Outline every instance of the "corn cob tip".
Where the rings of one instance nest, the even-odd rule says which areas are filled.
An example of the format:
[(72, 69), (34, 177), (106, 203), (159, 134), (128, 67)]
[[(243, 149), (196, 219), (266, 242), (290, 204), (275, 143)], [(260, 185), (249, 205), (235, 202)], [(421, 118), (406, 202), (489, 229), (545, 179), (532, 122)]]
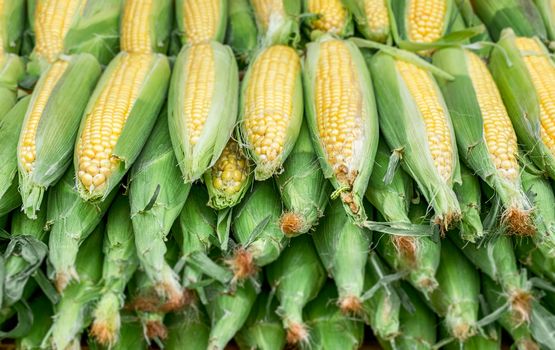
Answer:
[(460, 221), (461, 219), (461, 213), (459, 212), (451, 212), (447, 213), (439, 214), (435, 217), (434, 221), (434, 225), (435, 225), (439, 226), (442, 237), (444, 237), (446, 232), (453, 227), (453, 225)]
[(144, 324), (145, 330), (145, 334), (148, 339), (158, 339), (163, 340), (167, 338), (168, 334), (167, 328), (164, 325), (160, 320), (149, 320)]
[(94, 337), (97, 342), (102, 345), (108, 347), (116, 343), (118, 331), (109, 321), (105, 319), (101, 320), (99, 319), (95, 319), (91, 327), (90, 333), (92, 337)]
[(249, 277), (254, 275), (257, 271), (252, 254), (244, 248), (237, 249), (232, 258), (226, 261), (226, 263), (232, 270), (234, 274), (233, 281), (241, 281), (246, 279)]
[(438, 283), (436, 279), (425, 276), (423, 276), (423, 277), (417, 280), (416, 284), (419, 290), (421, 290), (425, 291), (426, 296), (428, 296), (438, 287)]
[(307, 232), (310, 228), (305, 219), (299, 213), (293, 212), (286, 212), (281, 216), (280, 221), (280, 227), (282, 231), (285, 235), (289, 237), (293, 237), (303, 233)]
[(532, 236), (535, 234), (536, 230), (531, 217), (531, 210), (527, 210), (513, 206), (510, 207), (503, 213), (502, 220), (508, 227), (511, 233), (521, 236)]
[(121, 322), (119, 311), (120, 307), (120, 302), (118, 296), (112, 293), (107, 293), (99, 301), (94, 312), (94, 320), (90, 332), (91, 336), (95, 338), (98, 343), (104, 346), (110, 347), (116, 343), (118, 338)]
[(299, 344), (307, 344), (309, 340), (309, 334), (307, 329), (305, 325), (301, 323), (296, 323), (292, 322), (287, 325), (287, 336), (286, 334), (287, 343), (292, 345)]
[(515, 346), (517, 349), (534, 350), (540, 350), (539, 346), (533, 341), (530, 339), (520, 339), (515, 342)]
[(74, 269), (72, 270), (67, 272), (63, 271), (61, 272), (57, 272), (55, 278), (55, 286), (57, 290), (59, 293), (63, 292), (72, 280), (78, 280), (78, 276), (76, 271)]
[(471, 337), (476, 334), (474, 327), (471, 325), (467, 323), (461, 323), (457, 325), (456, 325), (452, 328), (452, 332), (454, 337), (461, 342), (465, 341)]
[(160, 308), (164, 311), (172, 311), (177, 310), (181, 308), (185, 305), (185, 293), (183, 289), (176, 280), (172, 278), (173, 279), (167, 279), (163, 281), (155, 287), (156, 291), (159, 296), (163, 296), (164, 303)]
[(416, 256), (417, 246), (416, 241), (413, 237), (405, 236), (392, 236), (391, 239), (393, 240), (392, 242), (397, 251), (404, 257), (413, 265), (416, 263)]
[(524, 324), (528, 324), (530, 321), (531, 306), (533, 299), (532, 295), (529, 291), (521, 290), (518, 290), (511, 292), (509, 298), (511, 306), (512, 318), (515, 325), (517, 327)]
[(342, 313), (346, 315), (361, 315), (362, 311), (362, 303), (359, 297), (353, 295), (349, 295), (340, 299), (338, 302), (338, 305)]

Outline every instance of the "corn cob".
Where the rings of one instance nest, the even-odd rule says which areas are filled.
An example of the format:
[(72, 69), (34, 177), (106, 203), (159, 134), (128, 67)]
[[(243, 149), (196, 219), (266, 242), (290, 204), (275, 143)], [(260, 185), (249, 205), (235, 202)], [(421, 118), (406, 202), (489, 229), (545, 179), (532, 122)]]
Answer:
[(227, 344), (242, 327), (248, 318), (251, 309), (255, 302), (256, 296), (256, 292), (252, 281), (246, 281), (243, 285), (237, 288), (234, 294), (229, 294), (225, 292), (225, 288), (219, 284), (215, 283), (206, 288), (209, 302), (206, 306), (211, 324), (209, 339), (207, 350), (223, 350)]
[(21, 79), (25, 71), (25, 64), (21, 58), (13, 54), (4, 54), (0, 53), (0, 119), (17, 103), (18, 87), (18, 83)]
[[(532, 234), (534, 230), (530, 221), (531, 206), (524, 192), (519, 178), (520, 168), (517, 159), (517, 139), (508, 114), (498, 90), (484, 62), (474, 53), (458, 48), (448, 48), (436, 52), (433, 58), (435, 64), (455, 77), (454, 81), (438, 80), (443, 92), (452, 118), (460, 154), (464, 157), (465, 162), (490, 186), (495, 189), (505, 208), (503, 220), (512, 232), (522, 235)], [(466, 91), (462, 98), (461, 91)]]
[(129, 53), (141, 53), (143, 54), (156, 52), (161, 53), (165, 53), (168, 48), (170, 33), (173, 20), (173, 4), (171, 0), (124, 0), (121, 22), (120, 23), (120, 49)]
[(389, 0), (343, 0), (344, 5), (352, 13), (358, 29), (361, 34), (366, 38), (370, 40), (385, 43), (390, 40), (390, 35)]
[(299, 18), (301, 11), (301, 1), (293, 0), (250, 0), (255, 17), (260, 39), (265, 45), (280, 44), (291, 44), (294, 46), (300, 40)]
[(54, 349), (58, 349), (79, 348), (81, 334), (86, 328), (92, 320), (91, 308), (97, 297), (100, 289), (98, 285), (102, 272), (102, 260), (103, 256), (102, 251), (99, 247), (102, 246), (104, 226), (100, 224), (88, 238), (83, 243), (79, 249), (79, 253), (75, 262), (76, 273), (79, 275), (79, 281), (70, 284), (64, 291), (59, 302), (55, 307), (55, 315), (47, 337), (43, 343), (43, 347), (48, 346)]
[[(377, 232), (375, 241), (377, 251), (386, 262), (390, 266), (397, 271), (408, 273), (407, 279), (419, 290), (427, 295), (437, 287), (435, 275), (439, 263), (440, 249), (440, 244), (434, 242), (428, 237), (414, 237), (409, 235), (395, 234), (391, 235)], [(390, 179), (388, 174), (389, 158), (389, 151), (383, 140), (379, 145), (375, 160), (375, 164), (366, 193), (366, 197), (386, 221), (397, 224), (412, 225), (409, 216), (409, 210), (410, 202), (414, 195), (412, 179), (401, 169), (395, 171)]]
[(59, 182), (49, 192), (47, 207), (47, 218), (51, 226), (49, 241), (49, 258), (52, 268), (50, 276), (54, 281), (59, 292), (63, 291), (72, 280), (80, 280), (76, 264), (81, 245), (101, 221), (104, 214), (107, 210), (117, 191), (112, 191), (102, 203), (94, 204), (82, 200), (74, 186), (75, 173), (70, 168)]
[(183, 310), (169, 315), (167, 320), (168, 330), (168, 337), (164, 343), (165, 349), (170, 350), (179, 350), (183, 349), (198, 350), (204, 350), (207, 348), (210, 329), (209, 321), (203, 306), (199, 306), (187, 308)]
[(256, 183), (251, 191), (235, 210), (232, 226), (233, 234), (240, 246), (236, 249), (232, 258), (226, 261), (234, 273), (234, 280), (243, 280), (255, 274), (257, 269), (275, 261), (285, 247), (287, 240), (279, 226), (279, 220), (282, 213), (280, 198), (271, 181)]
[(480, 184), (478, 180), (467, 167), (461, 164), (461, 184), (454, 184), (454, 190), (458, 197), (462, 215), (459, 229), (460, 235), (465, 241), (476, 242), (476, 240), (482, 238), (485, 234), (480, 215), (481, 211), (481, 193)]
[(21, 205), (21, 198), (18, 191), (17, 164), (17, 142), (22, 126), (24, 117), (31, 98), (27, 96), (18, 102), (8, 113), (0, 117), (0, 216), (4, 216), (14, 209)]
[(452, 185), (460, 180), (460, 173), (454, 133), (449, 114), (437, 85), (431, 73), (417, 60), (410, 62), (380, 52), (371, 59), (370, 67), (375, 77), (374, 82), (381, 119), (380, 128), (388, 144), (401, 158), (403, 168), (416, 182), (420, 190), (435, 212), (434, 223), (440, 226), (442, 233), (460, 218), (461, 211), (455, 194), (452, 189)]
[[(37, 83), (24, 119), (17, 150), (20, 190), (23, 202), (23, 210), (29, 218), (35, 218), (37, 210), (41, 205), (44, 194), (49, 187), (57, 182), (69, 167), (77, 133), (83, 112), (100, 74), (100, 67), (95, 58), (88, 54), (79, 54), (65, 59), (61, 59), (52, 64), (44, 73)], [(72, 104), (65, 103), (67, 96), (72, 96)]]
[(19, 53), (20, 46), (23, 33), (25, 17), (25, 0), (2, 0), (0, 4), (0, 57), (5, 53)]
[(555, 1), (551, 0), (533, 0), (533, 1), (537, 8), (542, 18), (546, 29), (547, 37), (551, 42), (555, 41)]
[(49, 329), (52, 323), (53, 310), (51, 301), (44, 295), (40, 295), (31, 301), (30, 305), (29, 305), (32, 311), (33, 325), (29, 333), (22, 337), (18, 337), (16, 340), (16, 347), (20, 350), (32, 350), (41, 348), (41, 344)]
[(130, 210), (127, 197), (119, 196), (111, 207), (107, 216), (105, 238), (103, 244), (104, 258), (102, 276), (103, 285), (99, 300), (93, 312), (94, 321), (91, 327), (91, 335), (102, 345), (110, 347), (118, 343), (121, 325), (120, 311), (123, 307), (125, 287), (138, 265), (137, 256), (135, 247), (133, 227), (130, 218)]
[(82, 198), (89, 201), (103, 201), (118, 184), (136, 159), (153, 127), (166, 95), (166, 91), (170, 73), (169, 63), (166, 57), (158, 54), (130, 54), (122, 52), (110, 63), (100, 80), (85, 110), (84, 115), (79, 131), (75, 149), (74, 161), (77, 187)]
[(184, 47), (177, 58), (171, 83), (168, 105), (170, 137), (183, 175), (183, 180), (187, 183), (196, 181), (217, 161), (230, 137), (236, 122), (238, 99), (238, 71), (231, 48), (215, 42), (210, 42), (197, 45)]
[[(469, 338), (463, 343), (452, 341), (445, 345), (445, 350), (501, 350), (502, 348), (501, 328), (498, 324), (494, 323), (486, 326), (483, 331)], [(482, 303), (480, 310), (480, 317), (484, 317), (487, 316), (485, 309), (487, 309), (487, 313), (492, 312), (486, 304)], [(444, 339), (449, 339), (449, 335), (445, 327), (440, 327), (440, 336)]]
[(236, 334), (235, 339), (241, 349), (254, 349), (277, 350), (283, 349), (286, 344), (286, 335), (276, 311), (278, 305), (275, 299), (264, 292), (259, 294), (252, 308), (249, 316), (242, 329)]
[(331, 185), (324, 177), (321, 171), (315, 151), (311, 140), (307, 125), (303, 124), (300, 131), (299, 136), (292, 151), (284, 165), (284, 171), (276, 179), (284, 206), (288, 210), (281, 216), (280, 223), (282, 231), (289, 237), (298, 235), (310, 231), (317, 223), (320, 217), (322, 216), (327, 205), (331, 190)]
[(194, 45), (214, 40), (222, 42), (225, 36), (228, 17), (228, 9), (230, 0), (177, 0), (175, 4), (175, 8), (177, 28), (180, 34), (182, 44), (190, 44)]
[(258, 33), (253, 11), (248, 0), (234, 0), (229, 3), (229, 20), (226, 41), (232, 48), (235, 53), (237, 61), (241, 64), (248, 64), (257, 46), (257, 39)]
[(250, 156), (256, 165), (254, 172), (256, 180), (265, 180), (282, 171), (283, 163), (293, 148), (302, 123), (303, 101), (300, 58), (294, 49), (286, 46), (276, 45), (267, 48), (260, 52), (251, 64), (243, 80), (241, 91), (240, 124), (239, 133)]
[(364, 291), (365, 270), (372, 234), (365, 229), (357, 226), (351, 221), (343, 209), (341, 201), (337, 200), (331, 202), (326, 210), (323, 220), (312, 236), (316, 250), (329, 276), (333, 278), (337, 287), (339, 297), (337, 303), (342, 312), (360, 315), (362, 314), (362, 295)]
[(303, 309), (307, 303), (315, 298), (325, 282), (325, 272), (309, 236), (304, 235), (293, 239), (277, 260), (266, 268), (266, 276), (280, 303), (277, 313), (281, 318), (287, 333), (286, 337), (289, 344), (307, 344), (309, 337), (308, 331), (302, 317)]
[(249, 160), (244, 153), (243, 149), (235, 140), (230, 139), (219, 158), (212, 167), (205, 173), (203, 177), (209, 196), (208, 205), (215, 209), (220, 210), (232, 207), (239, 203), (246, 193), (252, 183), (251, 168)]
[(308, 123), (316, 152), (325, 177), (331, 180), (333, 186), (345, 205), (347, 213), (360, 225), (366, 218), (362, 205), (363, 196), (371, 173), (379, 137), (377, 114), (370, 75), (362, 55), (354, 44), (324, 36), (318, 42), (309, 43), (303, 77)]
[(181, 180), (181, 175), (169, 136), (167, 114), (164, 110), (160, 115), (156, 124), (143, 150), (131, 170), (129, 177), (129, 198), (131, 206), (131, 217), (135, 234), (135, 241), (140, 266), (154, 284), (159, 296), (177, 307), (183, 303), (183, 296), (182, 289), (177, 276), (170, 266), (164, 260), (167, 236), (174, 222), (182, 210), (190, 190), (190, 184), (184, 185)]
[(307, 20), (308, 28), (313, 31), (325, 32), (343, 37), (352, 36), (354, 27), (350, 12), (348, 10), (344, 5), (341, 0), (303, 0), (303, 5), (304, 13), (312, 15)]
[(328, 282), (322, 289), (316, 298), (305, 307), (306, 322), (310, 330), (310, 348), (315, 350), (334, 349), (348, 349), (355, 350), (360, 348), (363, 342), (364, 328), (363, 323), (344, 314), (333, 304), (337, 297), (336, 288), (332, 283)]

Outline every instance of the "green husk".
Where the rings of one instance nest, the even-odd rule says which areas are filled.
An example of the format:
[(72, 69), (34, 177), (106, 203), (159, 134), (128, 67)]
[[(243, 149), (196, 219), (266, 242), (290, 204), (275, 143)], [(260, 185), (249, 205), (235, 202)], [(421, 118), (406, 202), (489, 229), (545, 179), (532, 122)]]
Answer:
[[(533, 1), (537, 8), (543, 20), (545, 26), (547, 37), (551, 42), (555, 41), (555, 14), (553, 11), (553, 0), (533, 0)], [(550, 46), (554, 45), (552, 42)]]
[(369, 254), (365, 277), (365, 287), (367, 291), (363, 296), (363, 310), (365, 323), (369, 325), (372, 329), (374, 334), (380, 338), (387, 340), (392, 340), (399, 335), (401, 300), (398, 293), (389, 280), (395, 280), (394, 275), (388, 275), (389, 272), (382, 260), (373, 252)]
[(120, 333), (119, 338), (117, 343), (110, 347), (104, 347), (95, 342), (94, 340), (89, 338), (88, 344), (91, 350), (99, 350), (103, 349), (114, 350), (125, 350), (129, 349), (140, 350), (147, 350), (147, 343), (144, 338), (142, 325), (130, 315), (124, 315), (130, 320), (125, 320), (121, 325)]
[[(326, 15), (323, 13), (315, 13), (310, 11), (309, 4), (311, 0), (302, 0), (303, 8), (303, 15), (307, 17), (303, 19), (303, 23), (306, 27), (307, 32), (309, 37), (315, 34), (318, 35), (324, 31), (318, 28), (315, 22), (321, 19), (319, 18)], [(339, 5), (341, 5), (345, 13), (345, 17), (343, 22), (339, 28), (335, 27), (326, 32), (333, 35), (337, 37), (348, 37), (354, 34), (354, 22), (351, 14), (346, 7), (342, 2), (343, 1), (338, 1)], [(323, 11), (328, 10), (323, 3), (315, 6), (320, 6)]]
[(436, 276), (439, 286), (432, 294), (430, 298), (430, 305), (437, 314), (444, 318), (445, 326), (450, 335), (460, 342), (464, 342), (478, 331), (478, 317), (480, 284), (479, 273), (454, 245), (449, 240), (442, 240), (441, 261)]
[[(494, 323), (494, 324), (489, 325), (481, 332), (469, 338), (463, 343), (452, 341), (448, 343), (443, 347), (447, 350), (502, 350), (502, 341), (500, 325)], [(449, 339), (449, 335), (445, 327), (440, 327), (440, 336), (445, 339)], [(480, 310), (480, 316), (485, 318), (486, 314), (484, 309), (488, 306), (482, 303)], [(487, 309), (488, 313), (491, 310)]]
[[(480, 27), (485, 28), (485, 25), (475, 12), (470, 1), (471, 0), (454, 0), (457, 6), (460, 14), (465, 23), (466, 28), (476, 27)], [(484, 29), (482, 33), (471, 38), (471, 42), (491, 41), (491, 38), (487, 30)]]
[(480, 216), (481, 210), (481, 191), (480, 184), (478, 180), (467, 167), (461, 164), (461, 183), (454, 186), (454, 190), (457, 195), (461, 209), (462, 216), (459, 230), (461, 238), (466, 241), (473, 242), (483, 237), (485, 233)]
[(555, 335), (553, 334), (553, 330), (555, 326), (555, 316), (552, 311), (547, 309), (538, 302), (534, 302), (532, 310), (532, 316), (530, 326), (530, 330), (533, 337), (542, 348), (551, 349), (555, 347)]
[[(222, 42), (225, 37), (228, 19), (228, 7), (236, 0), (218, 0), (216, 7), (219, 12), (218, 15), (218, 25), (215, 32), (207, 41), (215, 41)], [(199, 44), (200, 42), (190, 40), (187, 36), (186, 27), (185, 4), (188, 0), (175, 0), (175, 9), (176, 27), (183, 45), (190, 44)], [(200, 31), (204, 28), (194, 28)], [(212, 14), (206, 14), (206, 16), (212, 16)]]
[(247, 320), (241, 330), (236, 334), (235, 339), (241, 350), (253, 349), (266, 350), (280, 350), (284, 348), (286, 344), (286, 336), (281, 321), (276, 312), (278, 305), (275, 298), (264, 292), (259, 294)]
[(25, 0), (12, 0), (4, 2), (1, 10), (0, 11), (0, 55), (7, 52), (17, 54), (19, 53), (25, 22)]
[(320, 169), (316, 153), (315, 153), (306, 124), (302, 125), (299, 136), (291, 153), (284, 164), (284, 170), (276, 179), (283, 203), (287, 211), (281, 217), (280, 223), (282, 231), (289, 237), (291, 237), (308, 232), (317, 224), (327, 205), (331, 190), (331, 185), (324, 177)]
[[(547, 173), (550, 177), (555, 178), (555, 156), (543, 142), (541, 136), (540, 101), (522, 56), (515, 42), (515, 33), (512, 29), (508, 28), (502, 31), (499, 41), (492, 51), (489, 66), (503, 99), (518, 138), (519, 142), (526, 152), (529, 159), (541, 170)], [(548, 54), (547, 49), (544, 48), (544, 54)]]
[(306, 306), (304, 314), (308, 326), (310, 330), (310, 345), (308, 348), (316, 350), (333, 349), (349, 349), (354, 350), (360, 348), (363, 342), (364, 331), (364, 327), (363, 323), (344, 314), (334, 303), (338, 296), (336, 292), (336, 287), (329, 281), (322, 289), (316, 298)]
[[(348, 169), (334, 169), (328, 159), (323, 142), (320, 138), (319, 127), (317, 119), (315, 89), (320, 51), (327, 41), (337, 40), (328, 35), (324, 35), (317, 41), (307, 45), (307, 54), (304, 67), (304, 85), (307, 120), (316, 153), (325, 177), (330, 180), (335, 190), (334, 196), (340, 196), (345, 205), (345, 210), (358, 225), (362, 225), (366, 219), (363, 206), (363, 197), (366, 190), (374, 162), (374, 158), (377, 150), (379, 137), (378, 118), (370, 74), (363, 56), (355, 44), (348, 41), (342, 41), (348, 50), (355, 69), (352, 74), (357, 76), (360, 84), (359, 88), (362, 96), (361, 106), (366, 112), (357, 127), (362, 129), (362, 139), (356, 140), (357, 145), (354, 154), (357, 159), (352, 159)], [(336, 99), (332, 104), (340, 102)]]
[(275, 262), (266, 268), (266, 274), (270, 285), (275, 292), (280, 305), (277, 311), (283, 322), (283, 326), (287, 332), (287, 343), (292, 344), (306, 344), (309, 340), (309, 334), (302, 316), (303, 309), (307, 303), (315, 298), (325, 282), (326, 278), (325, 271), (320, 261), (310, 238), (305, 235), (292, 239), (289, 245)]
[[(218, 160), (231, 135), (236, 124), (238, 101), (238, 86), (239, 82), (237, 65), (231, 48), (214, 41), (208, 44), (213, 54), (214, 85), (213, 90), (205, 91), (206, 96), (197, 96), (198, 92), (191, 90), (188, 77), (190, 73), (187, 68), (191, 59), (195, 62), (200, 58), (196, 46), (184, 46), (176, 60), (170, 86), (168, 101), (168, 112), (170, 136), (182, 175), (184, 183), (191, 183), (201, 178), (204, 173)], [(184, 98), (190, 94), (199, 99), (203, 97), (210, 98), (210, 102), (205, 115), (196, 115), (200, 112), (193, 110), (188, 112), (184, 103)], [(196, 144), (192, 144), (188, 121), (204, 117), (206, 119)], [(206, 58), (208, 64), (213, 63)], [(196, 52), (196, 56), (192, 56)]]
[(235, 238), (240, 245), (235, 251), (232, 259), (228, 262), (234, 273), (234, 280), (243, 280), (255, 274), (256, 270), (275, 261), (285, 247), (287, 240), (279, 226), (280, 217), (282, 213), (281, 202), (277, 191), (274, 187), (273, 181), (256, 182), (251, 191), (234, 211), (234, 219), (232, 225), (232, 230)]
[(20, 57), (13, 54), (0, 54), (0, 122), (1, 122), (6, 113), (10, 111), (17, 101), (18, 93), (18, 83), (23, 77), (25, 70), (25, 63)]
[(206, 350), (223, 350), (227, 344), (242, 327), (246, 321), (255, 302), (256, 296), (256, 291), (252, 281), (244, 281), (243, 286), (238, 286), (234, 293), (230, 294), (222, 285), (215, 283), (207, 287), (206, 290), (209, 302), (206, 304), (207, 312), (211, 321), (211, 325), (208, 345)]
[[(40, 207), (45, 193), (49, 187), (59, 181), (71, 163), (77, 133), (84, 110), (97, 82), (101, 72), (101, 68), (94, 56), (87, 54), (79, 54), (60, 58), (69, 62), (63, 73), (56, 83), (46, 101), (37, 101), (44, 86), (52, 76), (48, 76), (49, 72), (54, 66), (46, 70), (38, 81), (33, 94), (23, 122), (23, 130), (29, 128), (30, 119), (37, 103), (45, 103), (41, 113), (35, 136), (35, 158), (31, 170), (26, 169), (23, 162), (25, 155), (21, 153), (24, 146), (24, 134), (20, 136), (18, 146), (18, 157), (19, 187), (23, 202), (23, 210), (29, 218), (34, 219)], [(68, 96), (71, 96), (72, 103), (68, 103)]]
[(175, 313), (168, 315), (167, 319), (168, 337), (164, 343), (164, 347), (168, 350), (179, 350), (184, 349), (199, 350), (203, 350), (207, 349), (210, 330), (210, 324), (206, 313), (201, 305), (198, 305), (193, 307), (189, 307)]
[(470, 0), (476, 13), (487, 26), (490, 34), (494, 40), (498, 40), (503, 36), (502, 31), (506, 28), (511, 28), (520, 36), (538, 36), (544, 40), (546, 39), (546, 30), (543, 24), (541, 16), (533, 2), (529, 0)]
[(135, 243), (140, 266), (154, 284), (160, 297), (178, 306), (183, 302), (183, 295), (181, 286), (177, 275), (164, 259), (166, 251), (166, 241), (173, 224), (184, 207), (191, 185), (183, 184), (177, 162), (168, 133), (168, 126), (167, 113), (163, 110), (143, 150), (130, 172), (129, 179), (129, 199), (131, 206), (131, 218), (135, 235)]
[[(520, 169), (515, 169), (512, 178), (498, 170), (491, 155), (486, 143), (484, 125), (484, 114), (481, 109), (475, 91), (467, 55), (472, 53), (460, 48), (447, 48), (436, 52), (433, 57), (434, 64), (452, 75), (455, 79), (451, 81), (439, 78), (438, 83), (442, 90), (451, 115), (457, 140), (459, 152), (464, 160), (474, 172), (485, 182), (496, 191), (505, 208), (503, 218), (510, 230), (517, 234), (527, 235), (534, 231), (530, 218), (531, 206), (522, 188), (520, 180), (517, 175)], [(471, 201), (470, 211), (465, 209), (465, 203), (460, 203), (463, 210), (463, 219), (461, 233), (466, 239), (474, 242), (481, 232), (472, 232), (480, 229), (476, 212), (472, 210), (474, 206)], [(463, 168), (463, 182), (461, 190), (456, 192), (464, 202), (463, 195), (469, 193), (467, 187), (473, 188), (473, 192), (479, 191), (478, 182), (470, 180), (471, 172)], [(469, 179), (469, 183), (465, 184), (465, 179)], [(466, 215), (469, 220), (464, 220)], [(464, 229), (469, 229), (468, 234)]]
[[(369, 20), (366, 14), (365, 9), (365, 0), (343, 0), (344, 6), (349, 9), (353, 16), (356, 25), (358, 30), (366, 39), (382, 43), (391, 42), (391, 29), (389, 23), (390, 19), (388, 13), (388, 22), (386, 26), (379, 29), (371, 28), (368, 22)], [(389, 0), (383, 0), (383, 6), (387, 9)]]
[(0, 216), (4, 216), (21, 204), (21, 198), (18, 189), (17, 166), (17, 144), (26, 110), (30, 101), (31, 97), (25, 97), (18, 102), (8, 113), (0, 117)]
[(94, 319), (91, 329), (91, 333), (100, 344), (109, 347), (118, 343), (121, 325), (120, 311), (123, 307), (125, 296), (125, 288), (127, 283), (131, 278), (138, 265), (133, 228), (130, 218), (130, 210), (127, 197), (119, 196), (111, 207), (107, 216), (105, 237), (103, 245), (104, 260), (103, 264), (102, 277), (103, 284), (99, 300), (93, 313)]
[(81, 246), (75, 264), (76, 273), (79, 277), (79, 280), (69, 284), (62, 294), (59, 302), (55, 307), (55, 315), (53, 318), (53, 324), (43, 342), (43, 347), (51, 347), (55, 349), (59, 349), (78, 348), (80, 343), (80, 336), (92, 320), (92, 308), (99, 295), (100, 288), (98, 284), (100, 280), (102, 272), (102, 244), (104, 228), (101, 223)]
[(519, 262), (536, 275), (555, 283), (555, 258), (549, 256), (545, 256), (539, 248), (535, 245), (531, 239), (520, 239), (515, 242), (515, 253)]
[(403, 284), (403, 291), (408, 297), (412, 308), (401, 307), (399, 315), (400, 328), (399, 329), (399, 334), (392, 342), (382, 338), (378, 338), (380, 345), (386, 350), (390, 350), (394, 349), (401, 350), (432, 350), (436, 340), (436, 335), (437, 319), (435, 315), (425, 304), (418, 293), (409, 285)]
[(226, 39), (226, 43), (231, 46), (239, 63), (246, 65), (248, 64), (258, 44), (257, 40), (258, 32), (255, 21), (253, 12), (248, 0), (234, 0), (229, 2), (228, 11), (228, 25)]
[[(416, 182), (420, 190), (435, 212), (434, 223), (440, 226), (440, 230), (444, 232), (460, 218), (461, 210), (455, 194), (452, 189), (453, 184), (460, 181), (460, 171), (454, 133), (447, 108), (439, 92), (439, 87), (436, 87), (451, 134), (453, 169), (450, 178), (445, 181), (434, 164), (426, 135), (426, 128), (423, 117), (396, 66), (396, 61), (403, 58), (390, 56), (384, 52), (380, 52), (372, 57), (370, 64), (374, 77), (373, 81), (380, 113), (380, 128), (385, 139), (397, 158), (401, 160), (402, 167)], [(415, 58), (407, 61), (424, 69), (422, 62)], [(427, 72), (432, 80), (431, 72)]]
[(320, 224), (312, 236), (315, 248), (329, 276), (334, 279), (339, 296), (337, 303), (342, 312), (361, 315), (362, 311), (362, 297), (365, 287), (365, 273), (370, 243), (372, 239), (372, 233), (366, 229), (356, 226), (345, 212), (340, 200), (335, 200), (330, 203)]
[[(263, 13), (258, 13), (254, 4), (254, 1), (251, 1), (251, 5), (254, 11), (254, 15), (258, 29), (259, 36), (258, 41), (264, 46), (269, 46), (279, 44), (297, 46), (301, 38), (300, 33), (300, 29), (301, 1), (297, 0), (277, 0), (282, 2), (284, 13), (277, 13), (277, 11), (271, 11), (269, 18), (263, 18)], [(267, 26), (263, 24), (267, 22)]]
[(0, 229), (6, 229), (6, 225), (8, 224), (9, 214), (5, 215), (0, 217)]
[(49, 253), (48, 258), (52, 268), (49, 275), (55, 282), (58, 291), (63, 291), (70, 281), (79, 279), (79, 275), (75, 265), (77, 260), (81, 245), (101, 221), (117, 192), (113, 190), (103, 202), (96, 204), (84, 201), (80, 197), (79, 193), (74, 187), (75, 175), (71, 167), (58, 183), (49, 191), (47, 211), (47, 219), (51, 227), (49, 242)]
[(44, 295), (40, 295), (30, 303), (30, 307), (33, 312), (33, 325), (29, 333), (28, 333), (23, 337), (16, 339), (16, 348), (19, 350), (33, 350), (40, 349), (41, 344), (52, 324), (53, 307), (49, 299)]
[[(165, 100), (170, 74), (170, 67), (167, 57), (160, 54), (152, 54), (150, 68), (145, 77), (137, 96), (130, 109), (124, 126), (116, 144), (111, 151), (110, 156), (119, 160), (117, 167), (112, 172), (102, 187), (98, 188), (91, 187), (87, 189), (77, 177), (75, 183), (81, 197), (86, 201), (99, 202), (105, 201), (111, 191), (117, 187), (122, 179), (139, 155), (151, 132)], [(109, 85), (118, 66), (123, 58), (129, 54), (122, 51), (108, 66), (101, 77), (85, 110), (78, 135), (74, 157), (75, 174), (79, 173), (79, 143), (87, 121), (104, 89)]]

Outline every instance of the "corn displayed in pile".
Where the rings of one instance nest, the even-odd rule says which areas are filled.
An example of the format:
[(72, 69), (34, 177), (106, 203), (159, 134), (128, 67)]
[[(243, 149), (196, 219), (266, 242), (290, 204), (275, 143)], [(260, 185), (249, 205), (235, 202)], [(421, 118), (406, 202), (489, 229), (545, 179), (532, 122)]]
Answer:
[(509, 348), (524, 350), (555, 349), (555, 0), (0, 0), (0, 349), (157, 349), (182, 350), (272, 349), (499, 350)]

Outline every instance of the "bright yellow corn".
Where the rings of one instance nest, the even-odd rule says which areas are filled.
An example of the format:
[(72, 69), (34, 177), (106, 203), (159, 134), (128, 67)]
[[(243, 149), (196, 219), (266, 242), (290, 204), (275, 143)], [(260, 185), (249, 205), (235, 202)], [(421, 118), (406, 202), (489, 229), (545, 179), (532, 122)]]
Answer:
[(229, 196), (237, 193), (241, 190), (249, 175), (250, 169), (248, 162), (244, 154), (240, 150), (239, 146), (235, 141), (230, 140), (224, 149), (222, 154), (211, 170), (212, 182), (214, 188), (219, 191), (223, 192)]
[(319, 16), (319, 18), (312, 22), (312, 26), (318, 30), (338, 34), (342, 31), (345, 26), (348, 19), (348, 15), (347, 11), (340, 1), (342, 0), (308, 0), (308, 7), (307, 5), (308, 12)]
[(407, 23), (408, 29), (408, 37), (410, 41), (427, 43), (436, 41), (443, 36), (445, 28), (445, 21), (447, 10), (447, 0), (409, 0), (408, 17)]
[(555, 80), (555, 67), (552, 61), (544, 52), (537, 42), (533, 38), (519, 37), (515, 41), (518, 48), (521, 52), (532, 81), (536, 90), (540, 105), (541, 138), (545, 145), (555, 154), (555, 87), (553, 83)]
[(131, 110), (139, 94), (146, 75), (150, 68), (153, 59), (152, 55), (132, 54), (123, 56), (110, 81), (101, 92), (89, 114), (85, 116), (86, 122), (77, 146), (79, 171), (78, 178), (82, 185), (90, 192), (103, 187), (114, 169), (118, 167), (120, 160), (111, 154), (117, 142)]
[(35, 13), (34, 25), (35, 39), (35, 52), (40, 56), (45, 57), (48, 62), (52, 63), (64, 49), (64, 40), (76, 15), (84, 9), (84, 0), (42, 0), (37, 2)]
[(127, 0), (125, 3), (123, 15), (121, 23), (121, 39), (120, 43), (122, 51), (147, 53), (152, 51), (152, 47), (150, 31), (150, 18), (152, 11), (154, 0)]
[(32, 172), (34, 163), (36, 158), (36, 135), (41, 116), (42, 116), (48, 100), (55, 86), (64, 73), (69, 64), (69, 62), (65, 60), (57, 60), (48, 71), (44, 84), (35, 101), (32, 105), (32, 109), (26, 123), (23, 127), (22, 132), (22, 141), (19, 145), (20, 148), (18, 153), (21, 158), (21, 163), (27, 172)]
[(376, 37), (381, 40), (385, 40), (389, 32), (389, 16), (388, 9), (386, 4), (386, 0), (365, 0), (364, 7), (368, 27), (370, 32), (375, 33)]
[(256, 18), (263, 31), (267, 31), (271, 23), (275, 21), (280, 22), (286, 15), (284, 7), (284, 0), (251, 0), (251, 2), (254, 12)]
[(516, 156), (518, 151), (516, 135), (508, 114), (496, 85), (486, 65), (479, 56), (467, 50), (465, 53), (469, 67), (470, 76), (482, 114), (486, 144), (496, 168), (503, 176), (510, 180), (514, 180), (518, 178), (519, 174), (519, 167)]
[(186, 41), (191, 44), (196, 44), (210, 40), (216, 37), (221, 20), (221, 11), (220, 7), (222, 6), (221, 0), (183, 0), (183, 12), (185, 16), (184, 23)]
[(452, 177), (454, 166), (451, 133), (444, 107), (441, 102), (439, 92), (436, 88), (431, 76), (425, 69), (408, 62), (400, 60), (396, 60), (396, 65), (407, 87), (423, 117), (426, 128), (428, 142), (433, 161), (441, 176), (448, 183)]

